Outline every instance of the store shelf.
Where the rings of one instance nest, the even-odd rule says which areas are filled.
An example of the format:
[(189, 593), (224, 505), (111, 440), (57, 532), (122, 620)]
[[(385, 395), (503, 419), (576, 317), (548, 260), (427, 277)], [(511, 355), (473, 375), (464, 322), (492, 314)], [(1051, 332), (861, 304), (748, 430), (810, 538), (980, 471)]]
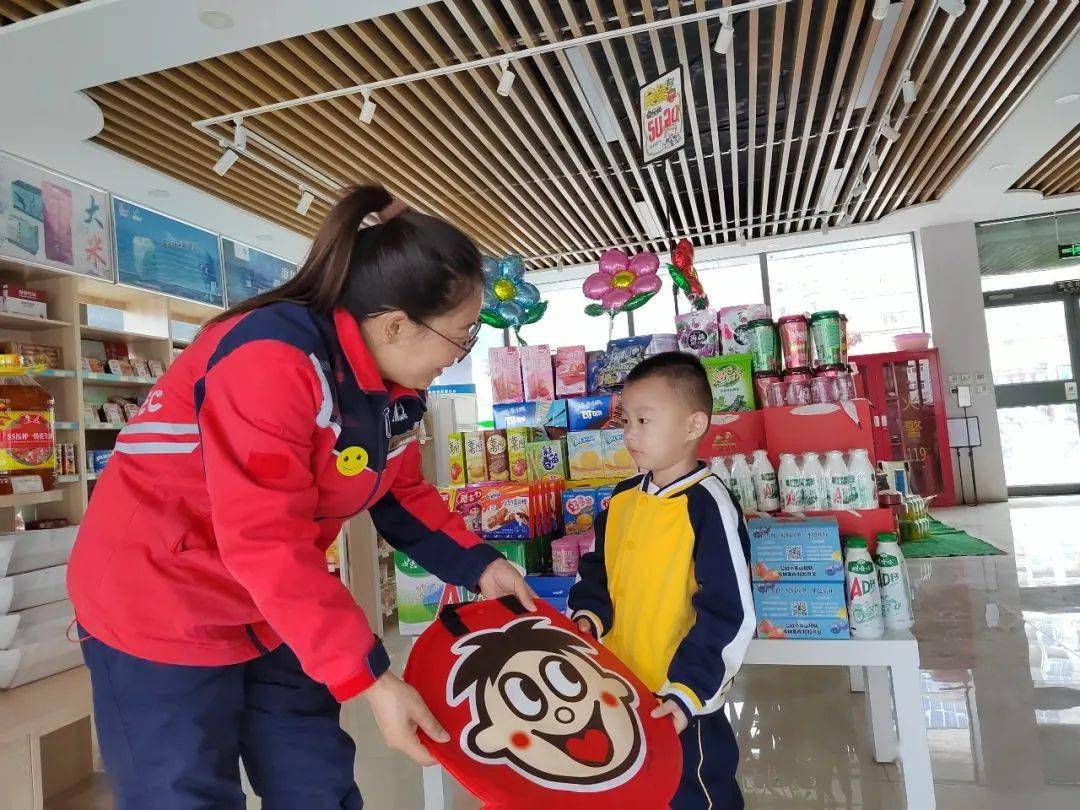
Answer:
[(39, 378), (72, 378), (76, 376), (75, 370), (61, 369), (56, 369), (45, 368), (30, 371), (31, 376)]
[(124, 426), (106, 422), (97, 422), (88, 424), (84, 427), (88, 431), (117, 431), (122, 430)]
[(0, 507), (17, 507), (29, 505), (46, 503), (60, 501), (64, 494), (55, 490), (49, 491), (4, 495), (0, 495)]
[(89, 472), (85, 476), (87, 481), (96, 481), (100, 477), (101, 473)]
[(118, 342), (137, 341), (159, 341), (164, 342), (170, 339), (159, 335), (148, 334), (135, 331), (91, 326), (80, 324), (80, 335), (82, 339)]
[(24, 331), (37, 331), (70, 328), (72, 324), (66, 321), (43, 318), (0, 312), (0, 328)]
[(172, 343), (173, 347), (183, 349), (190, 345), (192, 341), (187, 339), (177, 338), (172, 338)]
[(58, 431), (77, 431), (79, 428), (79, 423), (72, 421), (54, 421), (54, 429)]
[(124, 387), (136, 387), (151, 386), (157, 382), (156, 378), (150, 377), (140, 377), (120, 375), (107, 373), (81, 372), (84, 383), (102, 385)]
[(56, 483), (61, 484), (77, 483), (81, 480), (81, 476), (77, 474), (69, 474), (65, 475), (55, 476)]

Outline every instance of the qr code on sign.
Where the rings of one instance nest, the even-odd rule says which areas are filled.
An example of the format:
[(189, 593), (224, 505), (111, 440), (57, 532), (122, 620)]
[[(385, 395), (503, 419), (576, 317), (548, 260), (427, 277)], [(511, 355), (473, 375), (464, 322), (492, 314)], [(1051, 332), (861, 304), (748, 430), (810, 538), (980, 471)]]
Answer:
[(804, 601), (796, 601), (792, 603), (792, 617), (808, 617), (808, 603)]
[(793, 561), (798, 562), (803, 560), (803, 548), (800, 546), (790, 546), (786, 548), (786, 553), (785, 557), (787, 561)]

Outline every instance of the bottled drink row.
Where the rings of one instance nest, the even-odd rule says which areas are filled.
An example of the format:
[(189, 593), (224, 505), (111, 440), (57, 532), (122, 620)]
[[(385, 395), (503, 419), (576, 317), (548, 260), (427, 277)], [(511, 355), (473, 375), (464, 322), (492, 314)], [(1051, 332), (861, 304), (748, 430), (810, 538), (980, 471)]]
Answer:
[(809, 452), (801, 454), (801, 459), (792, 453), (780, 454), (779, 470), (775, 470), (765, 450), (754, 451), (752, 461), (748, 461), (744, 453), (714, 457), (711, 461), (712, 472), (726, 484), (744, 511), (801, 513), (812, 511), (878, 508), (876, 473), (864, 448), (845, 451), (831, 450), (824, 454)]

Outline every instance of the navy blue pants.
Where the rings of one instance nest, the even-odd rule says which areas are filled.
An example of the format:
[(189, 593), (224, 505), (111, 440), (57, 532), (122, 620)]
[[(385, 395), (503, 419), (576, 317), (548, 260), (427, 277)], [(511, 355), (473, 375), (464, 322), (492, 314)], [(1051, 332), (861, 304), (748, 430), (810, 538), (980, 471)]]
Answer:
[(294, 653), (284, 645), (249, 662), (225, 666), (183, 666), (157, 663), (128, 655), (88, 637), (81, 647), (91, 675), (95, 719), (104, 766), (115, 791), (118, 810), (228, 810), (245, 807), (239, 772), (240, 758), (265, 810), (355, 810), (364, 806), (353, 778), (355, 745), (339, 723), (340, 706), (327, 689), (304, 674)]
[(745, 805), (736, 777), (740, 756), (736, 740), (725, 714), (722, 710), (693, 720), (680, 736), (683, 758), (683, 773), (678, 790), (671, 804), (672, 810), (741, 810)]

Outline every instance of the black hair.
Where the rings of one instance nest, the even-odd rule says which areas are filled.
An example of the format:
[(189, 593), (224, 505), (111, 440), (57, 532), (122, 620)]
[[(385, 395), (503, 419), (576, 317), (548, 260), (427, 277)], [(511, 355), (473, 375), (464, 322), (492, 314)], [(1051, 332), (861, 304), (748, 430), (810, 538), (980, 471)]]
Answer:
[(696, 356), (681, 352), (664, 352), (647, 358), (632, 369), (626, 379), (626, 387), (645, 379), (662, 378), (674, 392), (688, 403), (695, 412), (711, 413), (713, 405), (712, 390), (704, 367)]
[(297, 303), (327, 314), (340, 305), (359, 319), (385, 311), (400, 310), (417, 322), (451, 311), (482, 282), (480, 251), (465, 233), (442, 219), (406, 210), (381, 223), (364, 226), (362, 220), (391, 206), (395, 201), (386, 189), (376, 186), (356, 186), (345, 191), (326, 217), (315, 236), (310, 251), (295, 276), (277, 288), (243, 301), (211, 320), (211, 324), (282, 300)]
[(567, 654), (576, 653), (585, 657), (592, 652), (591, 647), (584, 641), (565, 631), (547, 625), (547, 620), (542, 618), (528, 618), (515, 622), (499, 631), (479, 633), (471, 637), (464, 647), (465, 657), (457, 669), (452, 688), (455, 699), (464, 693), (472, 686), (482, 687), (494, 683), (509, 660), (519, 653), (525, 651)]

